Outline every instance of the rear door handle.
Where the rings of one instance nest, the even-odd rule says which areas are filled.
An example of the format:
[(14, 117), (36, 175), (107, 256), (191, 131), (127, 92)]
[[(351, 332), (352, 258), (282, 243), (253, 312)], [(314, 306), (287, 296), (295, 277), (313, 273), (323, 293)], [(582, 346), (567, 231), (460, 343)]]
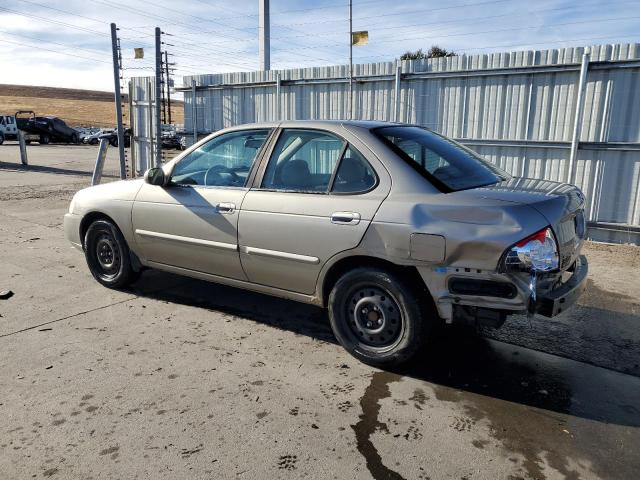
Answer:
[(235, 208), (236, 207), (234, 203), (231, 203), (224, 202), (216, 204), (216, 208), (217, 212), (224, 214), (229, 214), (234, 212)]
[(342, 224), (357, 225), (360, 221), (361, 217), (359, 213), (353, 212), (334, 212), (331, 216), (331, 222), (337, 224)]

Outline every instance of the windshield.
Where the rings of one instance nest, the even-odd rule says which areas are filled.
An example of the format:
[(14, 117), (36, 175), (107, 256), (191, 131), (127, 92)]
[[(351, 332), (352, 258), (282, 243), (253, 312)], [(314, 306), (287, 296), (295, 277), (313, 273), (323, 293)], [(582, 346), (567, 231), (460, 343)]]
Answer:
[(442, 191), (447, 192), (474, 188), (494, 184), (510, 178), (508, 174), (485, 160), (468, 148), (448, 138), (429, 130), (415, 126), (392, 126), (376, 128), (372, 131), (393, 149), (401, 157)]

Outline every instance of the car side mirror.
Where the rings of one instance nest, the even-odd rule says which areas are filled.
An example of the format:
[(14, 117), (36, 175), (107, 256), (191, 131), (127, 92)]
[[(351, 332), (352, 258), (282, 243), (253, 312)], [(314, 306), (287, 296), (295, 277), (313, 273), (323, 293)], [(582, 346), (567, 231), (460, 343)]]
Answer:
[(155, 167), (148, 169), (145, 173), (144, 178), (145, 182), (151, 185), (162, 186), (166, 186), (166, 177), (162, 168)]

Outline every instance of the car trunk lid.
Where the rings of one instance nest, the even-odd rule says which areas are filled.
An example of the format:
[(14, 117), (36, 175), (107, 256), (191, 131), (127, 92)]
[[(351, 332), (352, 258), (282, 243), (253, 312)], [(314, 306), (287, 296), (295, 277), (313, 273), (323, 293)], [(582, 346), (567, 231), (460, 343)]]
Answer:
[(560, 258), (560, 269), (565, 270), (573, 264), (578, 256), (583, 241), (586, 236), (586, 226), (584, 214), (584, 205), (585, 201), (583, 193), (574, 185), (546, 180), (515, 177), (494, 185), (477, 188), (469, 191), (484, 198), (529, 205), (545, 217), (551, 226), (558, 242)]

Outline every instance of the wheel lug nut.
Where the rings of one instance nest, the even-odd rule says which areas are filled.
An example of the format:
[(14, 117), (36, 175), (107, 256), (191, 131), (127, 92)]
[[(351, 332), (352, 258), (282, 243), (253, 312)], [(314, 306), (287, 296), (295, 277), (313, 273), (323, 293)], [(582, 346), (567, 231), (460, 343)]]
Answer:
[(378, 325), (382, 325), (383, 322), (382, 319), (378, 319), (377, 323)]
[(366, 324), (367, 328), (371, 328), (372, 327), (372, 323), (371, 322), (367, 322)]

